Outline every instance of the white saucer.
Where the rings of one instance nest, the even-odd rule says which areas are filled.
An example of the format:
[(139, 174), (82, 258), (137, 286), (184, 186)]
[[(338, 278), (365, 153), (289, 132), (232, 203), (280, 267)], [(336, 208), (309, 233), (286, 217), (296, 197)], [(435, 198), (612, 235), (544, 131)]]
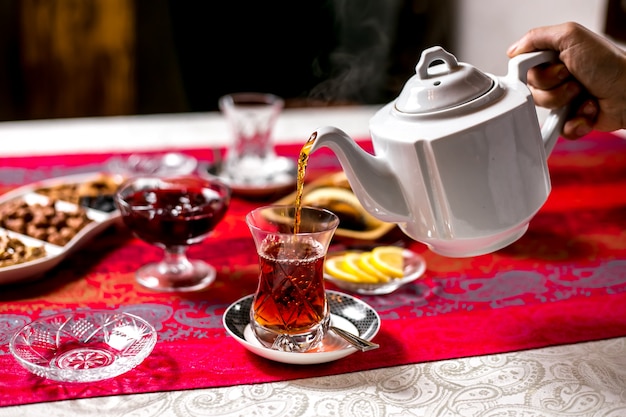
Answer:
[[(313, 351), (304, 353), (284, 352), (275, 350), (262, 346), (253, 333), (250, 327), (250, 310), (254, 295), (249, 295), (238, 300), (227, 308), (223, 316), (223, 324), (228, 333), (239, 343), (248, 350), (264, 358), (279, 362), (291, 364), (319, 364), (337, 360), (357, 352), (355, 348), (331, 332), (326, 335), (320, 347)], [(327, 294), (328, 301), (331, 312), (331, 325), (344, 329), (367, 340), (372, 340), (380, 329), (380, 317), (372, 307), (360, 300), (349, 295), (329, 290)]]

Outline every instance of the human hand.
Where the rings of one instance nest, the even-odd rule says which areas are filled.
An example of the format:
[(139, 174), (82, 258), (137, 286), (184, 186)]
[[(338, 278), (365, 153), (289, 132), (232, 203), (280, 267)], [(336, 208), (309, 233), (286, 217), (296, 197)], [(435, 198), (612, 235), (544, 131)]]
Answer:
[(557, 25), (532, 29), (507, 50), (509, 58), (523, 53), (541, 50), (556, 50), (559, 54), (560, 62), (535, 67), (528, 71), (528, 84), (536, 104), (540, 106), (553, 109), (569, 104), (571, 109), (568, 119), (564, 125), (562, 135), (570, 139), (576, 139), (588, 134), (591, 130), (610, 131), (626, 128), (626, 53), (608, 40), (576, 23), (569, 22)]

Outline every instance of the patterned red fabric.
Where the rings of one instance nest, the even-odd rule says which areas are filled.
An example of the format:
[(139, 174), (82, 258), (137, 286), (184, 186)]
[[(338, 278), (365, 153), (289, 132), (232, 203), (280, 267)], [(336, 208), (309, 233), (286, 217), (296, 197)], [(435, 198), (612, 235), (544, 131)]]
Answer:
[[(162, 256), (159, 250), (131, 237), (122, 226), (113, 226), (37, 281), (2, 287), (0, 294), (0, 367), (4, 371), (0, 383), (0, 405), (7, 405), (109, 395), (212, 387), (286, 380), (343, 373), (406, 364), (550, 346), (626, 335), (626, 141), (613, 135), (595, 133), (580, 141), (560, 141), (549, 159), (553, 188), (550, 198), (531, 223), (528, 231), (519, 241), (493, 254), (463, 259), (450, 259), (432, 253), (423, 245), (406, 238), (396, 229), (382, 239), (386, 242), (402, 242), (425, 257), (428, 266), (423, 278), (387, 296), (359, 296), (379, 312), (383, 324), (375, 340), (382, 347), (327, 364), (309, 366), (283, 365), (253, 355), (228, 336), (221, 323), (222, 312), (234, 301), (256, 289), (257, 259), (252, 239), (243, 219), (247, 211), (266, 202), (234, 199), (227, 216), (212, 236), (190, 250), (190, 256), (206, 260), (218, 268), (218, 279), (209, 289), (191, 294), (161, 294), (137, 286), (133, 274), (139, 266)], [(19, 366), (8, 351), (8, 342), (15, 330), (34, 318), (59, 311), (93, 307), (132, 312), (149, 320), (157, 328), (159, 340), (153, 352), (138, 368), (111, 380), (86, 384), (65, 384), (37, 377)], [(93, 154), (0, 159), (0, 180), (4, 191), (39, 179), (97, 169), (111, 155)], [(311, 156), (310, 176), (339, 169), (335, 157), (328, 151)], [(300, 146), (279, 146), (278, 152), (295, 158)], [(203, 161), (210, 158), (208, 150), (185, 150)]]

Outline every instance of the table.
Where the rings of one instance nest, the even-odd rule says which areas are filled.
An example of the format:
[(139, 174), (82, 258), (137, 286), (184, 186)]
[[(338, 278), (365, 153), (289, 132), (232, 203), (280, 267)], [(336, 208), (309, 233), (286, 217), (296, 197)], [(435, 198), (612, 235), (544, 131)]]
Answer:
[[(626, 415), (626, 334), (621, 326), (626, 319), (615, 305), (618, 316), (606, 313), (606, 321), (590, 320), (579, 328), (587, 334), (595, 334), (593, 327), (609, 321), (617, 328), (615, 335), (597, 340), (563, 344), (491, 354), (454, 357), (329, 376), (223, 387), (111, 396), (0, 407), (0, 416), (26, 415), (71, 416), (93, 415), (96, 411), (104, 415), (187, 416), (207, 415), (226, 416), (252, 415), (283, 416), (343, 416), (382, 415), (471, 416), (491, 417), (502, 416), (560, 416), (564, 415), (613, 417)], [(4, 157), (13, 156), (148, 150), (221, 146), (229, 139), (226, 127), (218, 114), (180, 114), (127, 117), (2, 123), (0, 127)], [(354, 137), (363, 138), (368, 135), (367, 122), (376, 107), (350, 107), (344, 108), (285, 110), (277, 126), (277, 141), (282, 144), (305, 138), (318, 126), (329, 124), (342, 128)], [(554, 182), (566, 185), (555, 191), (559, 200), (547, 204), (539, 223), (558, 220), (559, 202), (576, 197), (575, 181), (585, 174), (556, 168)], [(576, 288), (588, 292), (590, 300), (599, 293), (607, 302), (626, 291), (626, 266), (621, 266), (622, 258), (617, 256), (611, 260), (613, 280), (606, 293), (604, 289)], [(617, 205), (615, 218), (625, 220), (626, 205)], [(430, 343), (426, 336), (414, 341), (416, 349)], [(433, 257), (433, 268), (444, 270), (441, 259)], [(592, 166), (599, 161), (582, 158), (577, 163)], [(559, 317), (559, 308), (565, 303), (554, 303), (553, 319)], [(593, 143), (578, 142), (577, 153)], [(368, 357), (355, 355), (346, 360), (366, 361)], [(560, 142), (555, 152), (575, 144)], [(594, 311), (583, 311), (578, 318), (593, 316)], [(460, 265), (452, 261), (447, 268), (452, 271)], [(500, 306), (503, 314), (512, 306)], [(450, 334), (449, 342), (454, 343), (456, 335)], [(600, 175), (598, 170), (590, 170), (591, 175)], [(584, 273), (593, 275), (593, 270), (580, 270)], [(595, 205), (591, 200), (580, 205)], [(597, 304), (590, 304), (589, 308), (599, 308)], [(625, 226), (623, 221), (615, 226)]]

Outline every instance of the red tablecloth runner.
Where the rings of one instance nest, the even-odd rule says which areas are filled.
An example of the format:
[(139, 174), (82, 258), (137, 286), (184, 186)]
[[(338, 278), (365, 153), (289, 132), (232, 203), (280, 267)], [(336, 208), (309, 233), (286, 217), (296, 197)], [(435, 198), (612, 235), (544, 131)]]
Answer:
[[(510, 351), (626, 335), (626, 141), (610, 134), (594, 134), (575, 142), (561, 140), (549, 159), (553, 188), (549, 200), (533, 220), (527, 233), (518, 242), (493, 254), (464, 259), (449, 259), (430, 252), (424, 245), (405, 239), (405, 244), (425, 257), (428, 264), (424, 278), (388, 296), (360, 296), (382, 316), (382, 326), (376, 340), (382, 348), (323, 365), (299, 366), (276, 363), (251, 354), (228, 336), (221, 323), (221, 314), (236, 299), (254, 292), (256, 286), (257, 260), (252, 240), (243, 219), (246, 212), (264, 202), (234, 199), (226, 219), (218, 226), (213, 236), (190, 250), (190, 256), (207, 260), (218, 268), (218, 280), (207, 290), (192, 294), (160, 294), (136, 285), (133, 274), (140, 265), (160, 257), (161, 251), (130, 237), (123, 228), (111, 228), (38, 281), (0, 288), (0, 405), (18, 404), (84, 397), (257, 383), (352, 372), (389, 366)], [(9, 353), (8, 341), (15, 330), (35, 317), (63, 310), (95, 307), (133, 312), (149, 320), (157, 328), (159, 340), (152, 354), (137, 368), (114, 379), (88, 384), (64, 384), (36, 377), (19, 366)], [(40, 179), (96, 169), (111, 155), (88, 155), (0, 159), (0, 178), (3, 190)], [(339, 169), (333, 154), (322, 152), (312, 155), (310, 172)], [(295, 156), (300, 146), (279, 146), (278, 153)], [(211, 158), (207, 150), (185, 150), (202, 160)], [(404, 238), (397, 230), (385, 238), (391, 241)]]

